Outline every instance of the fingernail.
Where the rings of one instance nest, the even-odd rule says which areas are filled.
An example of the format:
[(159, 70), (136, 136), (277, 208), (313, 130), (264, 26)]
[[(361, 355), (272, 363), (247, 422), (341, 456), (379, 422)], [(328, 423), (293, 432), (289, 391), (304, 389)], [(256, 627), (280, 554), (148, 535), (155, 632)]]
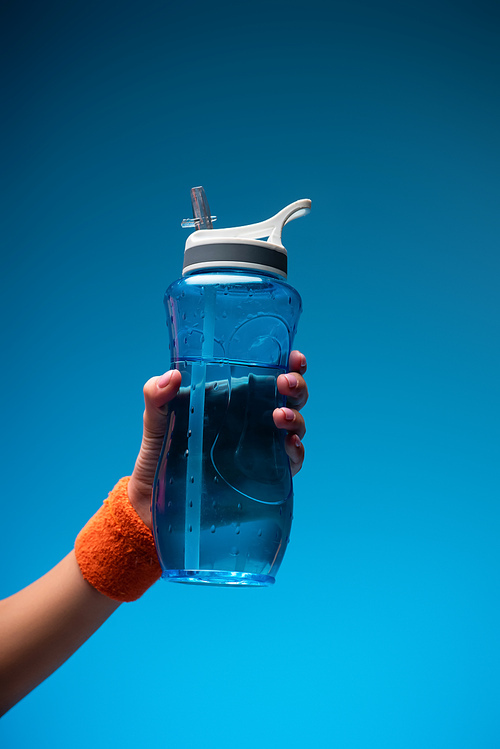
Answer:
[(164, 388), (167, 386), (171, 379), (172, 375), (172, 371), (168, 371), (162, 375), (158, 378), (157, 383), (158, 388)]
[(291, 421), (294, 419), (294, 413), (291, 409), (284, 407), (281, 409), (283, 413), (286, 420)]
[(300, 448), (302, 443), (298, 435), (294, 434), (296, 435), (293, 435), (293, 440), (295, 447)]
[(304, 355), (302, 355), (301, 358), (301, 369), (305, 368), (306, 366), (306, 359)]
[(293, 388), (297, 387), (298, 383), (297, 379), (294, 375), (289, 373), (290, 374), (285, 374), (285, 376), (288, 382), (289, 388)]

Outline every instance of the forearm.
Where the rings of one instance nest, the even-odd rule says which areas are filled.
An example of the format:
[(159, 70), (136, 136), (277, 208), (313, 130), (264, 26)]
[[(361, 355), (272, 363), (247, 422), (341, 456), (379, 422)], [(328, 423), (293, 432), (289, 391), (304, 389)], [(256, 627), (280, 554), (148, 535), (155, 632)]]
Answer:
[(97, 591), (82, 576), (73, 551), (41, 578), (9, 598), (0, 602), (0, 715), (3, 714), (64, 663), (103, 623), (117, 609), (120, 604)]

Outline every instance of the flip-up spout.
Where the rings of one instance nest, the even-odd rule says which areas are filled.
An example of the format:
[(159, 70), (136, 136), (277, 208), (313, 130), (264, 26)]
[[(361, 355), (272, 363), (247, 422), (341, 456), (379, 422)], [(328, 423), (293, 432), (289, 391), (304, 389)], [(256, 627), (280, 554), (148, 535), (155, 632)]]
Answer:
[(180, 225), (184, 228), (195, 228), (196, 230), (205, 229), (212, 229), (213, 222), (217, 220), (217, 216), (211, 216), (209, 205), (203, 186), (201, 186), (191, 188), (191, 199), (193, 214), (193, 219), (183, 219)]

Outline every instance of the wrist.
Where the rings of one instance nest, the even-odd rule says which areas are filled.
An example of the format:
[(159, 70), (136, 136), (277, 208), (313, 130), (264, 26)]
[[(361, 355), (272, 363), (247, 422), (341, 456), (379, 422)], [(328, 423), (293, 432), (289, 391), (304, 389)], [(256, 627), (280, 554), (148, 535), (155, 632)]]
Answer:
[(77, 561), (84, 578), (101, 593), (117, 601), (133, 601), (140, 597), (161, 575), (161, 571), (151, 530), (141, 518), (131, 503), (128, 494), (128, 487), (131, 479), (127, 476), (118, 482), (99, 510), (81, 531), (76, 540), (75, 551)]
[(150, 530), (152, 529), (151, 506), (151, 498), (152, 488), (150, 483), (142, 482), (135, 475), (135, 470), (129, 481), (127, 490), (129, 502), (143, 522)]

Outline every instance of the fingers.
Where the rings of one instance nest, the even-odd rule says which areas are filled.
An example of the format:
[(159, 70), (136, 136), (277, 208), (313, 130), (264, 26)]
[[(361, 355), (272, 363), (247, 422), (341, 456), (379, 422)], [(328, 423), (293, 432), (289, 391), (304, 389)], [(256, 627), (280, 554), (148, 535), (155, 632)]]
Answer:
[(304, 376), (307, 369), (307, 363), (306, 358), (299, 350), (295, 350), (291, 352), (289, 359), (289, 371), (293, 372), (297, 372)]
[(273, 415), (274, 423), (279, 429), (283, 429), (290, 433), (297, 434), (301, 440), (305, 436), (306, 430), (304, 419), (302, 415), (297, 411), (287, 407), (274, 409)]
[(181, 373), (177, 370), (171, 370), (158, 377), (153, 377), (145, 384), (143, 389), (145, 402), (144, 423), (144, 430), (150, 437), (159, 436), (163, 437), (166, 421), (166, 410), (164, 407), (177, 393), (181, 383)]
[(307, 363), (304, 355), (298, 351), (292, 351), (289, 360), (289, 365), (290, 371), (286, 374), (280, 375), (277, 380), (278, 391), (287, 398), (287, 403), (299, 410), (304, 406), (308, 398), (308, 391), (306, 383), (303, 376), (307, 368)]
[(302, 467), (305, 455), (304, 447), (300, 439), (297, 434), (288, 434), (285, 439), (285, 449), (290, 461), (290, 464), (292, 476), (294, 476), (299, 472)]
[(298, 411), (306, 404), (308, 397), (308, 389), (303, 376), (307, 369), (307, 362), (305, 356), (299, 351), (293, 350), (289, 358), (289, 372), (278, 377), (277, 381), (278, 391), (286, 398), (287, 406), (277, 409), (273, 413), (274, 422), (278, 428), (286, 430), (288, 433), (285, 439), (285, 448), (290, 461), (292, 476), (299, 472), (304, 460), (305, 451), (302, 441), (306, 431), (304, 419)]
[(297, 372), (288, 372), (290, 373), (278, 375), (277, 382), (278, 391), (287, 398), (287, 403), (298, 410), (304, 406), (308, 398), (308, 391), (306, 383), (303, 377)]
[(290, 461), (292, 476), (296, 474), (301, 469), (305, 453), (302, 439), (306, 431), (304, 419), (298, 411), (286, 407), (274, 409), (273, 418), (276, 426), (280, 429), (287, 430), (288, 433), (285, 439), (285, 448)]

